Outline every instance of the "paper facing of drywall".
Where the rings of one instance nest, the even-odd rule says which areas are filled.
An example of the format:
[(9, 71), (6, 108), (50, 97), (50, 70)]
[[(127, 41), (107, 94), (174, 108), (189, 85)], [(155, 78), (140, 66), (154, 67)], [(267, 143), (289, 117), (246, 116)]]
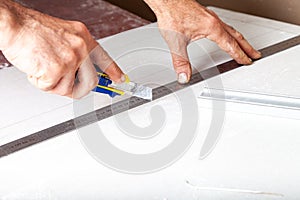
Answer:
[[(91, 199), (97, 197), (105, 199), (206, 199), (210, 200), (221, 199), (299, 199), (299, 162), (300, 124), (298, 120), (275, 117), (258, 113), (261, 108), (250, 114), (243, 110), (232, 111), (227, 109), (218, 143), (209, 156), (203, 160), (198, 159), (203, 140), (212, 125), (211, 120), (216, 113), (209, 105), (211, 101), (204, 102), (198, 97), (202, 87), (215, 85), (207, 81), (190, 87), (198, 104), (193, 107), (199, 113), (195, 139), (189, 148), (178, 161), (156, 173), (141, 175), (135, 175), (118, 172), (97, 161), (83, 146), (77, 134), (78, 130), (52, 139), (0, 159), (0, 176), (3, 183), (0, 188), (0, 196), (4, 199), (33, 199), (37, 198), (64, 199)], [(74, 106), (76, 102), (66, 98), (44, 93), (31, 86), (26, 80), (26, 76), (14, 68), (0, 70), (0, 100), (1, 110), (0, 143), (5, 143), (75, 117)], [(133, 81), (158, 86), (176, 80), (176, 75), (172, 69), (171, 57), (166, 46), (154, 24), (101, 40), (101, 43), (130, 77)], [(174, 139), (181, 124), (181, 109), (177, 93), (134, 109), (127, 113), (129, 118), (141, 128), (151, 124), (151, 108), (164, 108), (165, 120), (159, 134), (147, 140), (138, 140), (129, 136), (118, 125), (114, 116), (96, 123), (109, 141), (123, 151), (141, 154), (160, 150), (165, 147)], [(242, 32), (249, 41), (258, 49), (295, 36), (299, 33), (300, 28), (292, 25), (219, 9), (213, 9), (219, 16)], [(257, 76), (262, 77), (260, 73), (269, 71), (265, 66), (274, 59), (280, 60), (293, 54), (294, 49), (273, 56), (269, 61), (264, 59), (250, 66), (220, 76), (224, 87), (255, 91), (261, 80), (253, 81), (247, 70), (253, 70), (254, 75), (258, 69)], [(228, 55), (220, 50), (215, 44), (207, 40), (201, 40), (189, 45), (189, 53), (193, 67), (200, 70), (222, 63), (230, 59)], [(95, 109), (119, 100), (111, 99), (106, 95), (92, 93), (80, 101), (93, 100)], [(286, 95), (298, 95), (292, 90), (285, 91), (284, 79), (279, 78), (279, 86)], [(273, 62), (272, 66), (275, 74), (277, 63)], [(286, 63), (297, 62), (289, 57)], [(91, 111), (89, 107), (81, 113)], [(234, 109), (238, 104), (231, 104)], [(259, 89), (269, 88), (265, 85)]]

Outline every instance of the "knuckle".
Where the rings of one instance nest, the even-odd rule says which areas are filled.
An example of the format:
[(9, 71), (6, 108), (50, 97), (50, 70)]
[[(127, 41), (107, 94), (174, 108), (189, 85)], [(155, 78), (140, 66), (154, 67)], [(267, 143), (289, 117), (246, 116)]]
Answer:
[(55, 86), (55, 83), (53, 82), (51, 83), (39, 83), (37, 87), (41, 90), (47, 92), (51, 92)]
[(81, 50), (84, 49), (86, 49), (87, 45), (86, 39), (87, 41), (89, 37), (87, 37), (91, 35), (90, 34), (85, 24), (81, 22), (77, 21), (72, 21), (72, 26), (76, 32), (71, 35), (72, 45), (73, 48)]
[(82, 49), (86, 49), (86, 42), (82, 37), (78, 36), (77, 36), (73, 38), (73, 45), (75, 48)]
[(215, 27), (220, 25), (220, 20), (216, 17), (212, 15), (211, 15), (207, 17), (209, 27), (211, 28), (215, 28)]
[(185, 67), (189, 65), (189, 61), (184, 59), (174, 59), (173, 62), (174, 67), (176, 68), (181, 67)]
[(236, 39), (239, 40), (244, 40), (244, 37), (240, 32), (236, 31), (235, 30)]
[[(69, 50), (65, 50), (65, 52), (63, 54), (63, 62), (67, 65), (74, 65), (77, 61), (77, 57), (75, 53), (72, 49), (67, 49)], [(55, 67), (60, 70), (61, 70), (62, 73), (64, 69), (63, 67), (62, 67)]]
[(28, 81), (37, 88), (43, 91), (47, 91), (46, 92), (51, 90), (55, 87), (56, 83), (53, 79), (49, 78), (44, 77), (46, 76), (41, 77), (37, 77), (30, 75), (28, 77)]
[(77, 32), (82, 33), (83, 33), (87, 32), (87, 28), (85, 24), (81, 22), (77, 21), (74, 21), (73, 24), (74, 29), (75, 28)]
[(206, 34), (209, 35), (218, 35), (218, 36), (222, 35), (224, 31), (222, 26), (219, 20), (213, 17), (214, 18), (210, 19), (209, 24), (208, 22), (206, 27), (207, 31)]
[(225, 40), (223, 44), (225, 51), (226, 51), (231, 55), (235, 56), (239, 54), (240, 49), (239, 45), (234, 38), (229, 38), (226, 43)]
[(235, 60), (240, 60), (242, 56), (241, 53), (242, 52), (232, 52), (233, 58), (237, 59)]
[(242, 54), (241, 50), (233, 49), (232, 48), (229, 52), (230, 56), (231, 54), (233, 58), (238, 59), (242, 57)]

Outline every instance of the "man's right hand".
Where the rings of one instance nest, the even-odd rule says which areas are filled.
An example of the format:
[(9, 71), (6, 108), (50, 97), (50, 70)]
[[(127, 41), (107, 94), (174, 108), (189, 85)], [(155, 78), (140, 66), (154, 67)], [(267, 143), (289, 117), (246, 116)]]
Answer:
[[(99, 45), (93, 38), (83, 23), (74, 21), (67, 21), (46, 15), (36, 11), (23, 7), (18, 4), (11, 1), (4, 0), (0, 0), (0, 24), (5, 24), (5, 31), (0, 30), (0, 49), (8, 60), (15, 66), (28, 75), (28, 80), (39, 89), (53, 93), (78, 99), (84, 96), (97, 85), (98, 80), (96, 71), (93, 64), (97, 64), (104, 71), (116, 82), (122, 82), (124, 78), (123, 72), (103, 49)], [(78, 70), (78, 81), (75, 81), (75, 75)], [(92, 52), (92, 58), (90, 58), (90, 52)]]

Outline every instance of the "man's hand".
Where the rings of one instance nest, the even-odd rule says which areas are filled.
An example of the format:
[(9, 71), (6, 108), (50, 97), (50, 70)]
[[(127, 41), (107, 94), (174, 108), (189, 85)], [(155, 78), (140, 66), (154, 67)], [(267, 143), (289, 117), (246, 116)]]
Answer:
[[(7, 32), (0, 30), (0, 49), (8, 60), (15, 66), (28, 75), (28, 80), (34, 85), (40, 89), (53, 93), (74, 98), (81, 98), (97, 85), (97, 73), (92, 63), (96, 64), (109, 75), (111, 79), (117, 82), (122, 82), (124, 78), (123, 73), (117, 65), (92, 37), (84, 24), (74, 21), (67, 21), (46, 15), (30, 9), (23, 7), (18, 4), (11, 1), (4, 0), (0, 0), (0, 24), (5, 24)], [(78, 74), (78, 78), (75, 82), (75, 74)], [(88, 55), (92, 51), (92, 58)]]
[(202, 6), (194, 0), (144, 0), (152, 9), (157, 16), (157, 20), (161, 33), (168, 45), (171, 51), (174, 68), (178, 76), (178, 81), (181, 83), (187, 83), (189, 80), (192, 73), (187, 51), (187, 45), (191, 42), (203, 38), (207, 38), (215, 42), (234, 59), (241, 64), (251, 64), (252, 59), (257, 59), (261, 57), (261, 54), (252, 47), (245, 39), (243, 35), (230, 26), (221, 21), (215, 13)]

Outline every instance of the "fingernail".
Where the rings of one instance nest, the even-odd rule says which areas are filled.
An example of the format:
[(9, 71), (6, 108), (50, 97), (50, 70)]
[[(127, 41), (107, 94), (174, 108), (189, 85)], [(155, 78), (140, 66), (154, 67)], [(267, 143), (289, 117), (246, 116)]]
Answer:
[(262, 53), (259, 51), (257, 51), (260, 56), (262, 56)]
[(187, 75), (184, 73), (180, 73), (178, 76), (178, 81), (180, 84), (184, 84), (188, 82)]
[(253, 62), (251, 58), (248, 58), (248, 61), (246, 61), (247, 63), (243, 64), (247, 66), (252, 64)]
[(126, 80), (126, 78), (124, 74), (123, 74), (120, 79), (121, 83), (125, 82)]
[(257, 51), (257, 56), (258, 54), (257, 58), (261, 58), (262, 57), (262, 53), (259, 51)]

